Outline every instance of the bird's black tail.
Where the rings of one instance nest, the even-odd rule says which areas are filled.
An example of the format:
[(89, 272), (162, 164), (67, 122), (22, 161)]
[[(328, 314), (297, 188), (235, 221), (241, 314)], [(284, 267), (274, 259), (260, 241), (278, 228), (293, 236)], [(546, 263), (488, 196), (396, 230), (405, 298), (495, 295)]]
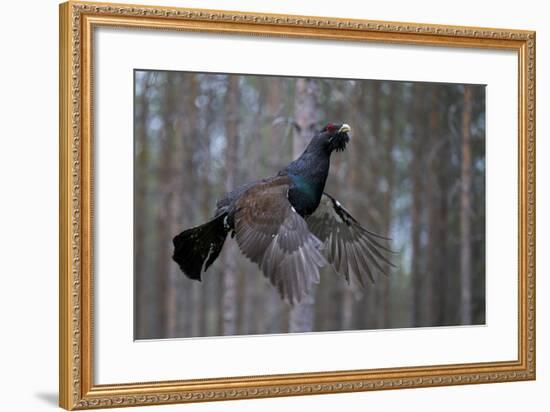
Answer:
[(180, 268), (189, 278), (200, 281), (202, 272), (207, 270), (210, 265), (215, 261), (222, 249), (228, 230), (224, 222), (226, 214), (221, 214), (205, 224), (184, 231), (173, 238), (174, 251), (172, 258), (178, 264)]

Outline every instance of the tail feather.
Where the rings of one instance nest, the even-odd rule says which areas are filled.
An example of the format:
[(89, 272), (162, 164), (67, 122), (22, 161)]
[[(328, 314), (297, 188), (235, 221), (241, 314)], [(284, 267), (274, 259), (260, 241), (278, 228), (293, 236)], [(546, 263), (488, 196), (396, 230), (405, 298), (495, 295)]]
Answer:
[(228, 229), (224, 222), (226, 214), (223, 214), (202, 225), (185, 230), (173, 238), (174, 252), (172, 258), (177, 263), (184, 274), (192, 279), (200, 281), (202, 272), (207, 270), (210, 265), (215, 261), (221, 251), (228, 232)]

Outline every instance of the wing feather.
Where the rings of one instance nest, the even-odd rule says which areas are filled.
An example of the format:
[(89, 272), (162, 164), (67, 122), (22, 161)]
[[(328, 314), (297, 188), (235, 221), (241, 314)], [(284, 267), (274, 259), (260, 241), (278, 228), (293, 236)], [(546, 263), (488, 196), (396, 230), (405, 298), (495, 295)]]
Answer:
[(270, 180), (265, 180), (246, 190), (237, 200), (235, 212), (235, 231), (237, 243), (244, 255), (254, 262), (258, 264), (264, 275), (278, 290), (282, 298), (293, 304), (298, 302), (312, 291), (313, 284), (319, 283), (319, 270), (328, 263), (320, 251), (322, 243), (310, 230), (307, 223), (292, 207), (287, 197), (290, 181), (287, 176), (279, 176)]
[(323, 250), (326, 258), (338, 273), (344, 277), (349, 284), (351, 277), (356, 280), (361, 287), (365, 287), (368, 282), (375, 283), (375, 272), (386, 274), (390, 271), (387, 267), (396, 267), (386, 255), (394, 253), (389, 247), (381, 243), (390, 239), (362, 227), (356, 219), (336, 200), (324, 192), (319, 206), (315, 212), (306, 219), (310, 230), (323, 244)]

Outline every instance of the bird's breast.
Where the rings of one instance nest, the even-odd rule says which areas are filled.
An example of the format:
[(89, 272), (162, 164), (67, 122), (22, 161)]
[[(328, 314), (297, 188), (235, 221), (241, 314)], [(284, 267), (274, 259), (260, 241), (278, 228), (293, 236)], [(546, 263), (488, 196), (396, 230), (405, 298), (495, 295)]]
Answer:
[(324, 188), (324, 182), (309, 181), (304, 178), (293, 178), (293, 183), (289, 190), (288, 197), (290, 203), (301, 216), (306, 216), (311, 214), (316, 210), (319, 205)]

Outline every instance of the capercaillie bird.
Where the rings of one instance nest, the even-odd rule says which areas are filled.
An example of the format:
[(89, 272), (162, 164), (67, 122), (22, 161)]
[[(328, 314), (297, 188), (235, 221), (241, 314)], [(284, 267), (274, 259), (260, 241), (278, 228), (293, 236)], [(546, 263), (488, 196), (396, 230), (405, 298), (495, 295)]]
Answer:
[(363, 228), (339, 202), (324, 191), (329, 171), (331, 155), (334, 151), (343, 151), (350, 140), (350, 127), (346, 124), (329, 124), (314, 135), (301, 156), (273, 176), (245, 184), (234, 189), (217, 202), (214, 218), (202, 225), (188, 229), (175, 236), (173, 258), (185, 275), (192, 279), (200, 281), (202, 275), (214, 262), (219, 255), (228, 234), (235, 238), (242, 253), (258, 265), (265, 276), (279, 291), (281, 298), (294, 305), (312, 291), (312, 286), (320, 281), (319, 270), (328, 263), (349, 282), (352, 278), (363, 288), (369, 280), (374, 283), (374, 274), (378, 272), (387, 274), (388, 266), (394, 266), (387, 255), (393, 252), (384, 243), (390, 239)]

